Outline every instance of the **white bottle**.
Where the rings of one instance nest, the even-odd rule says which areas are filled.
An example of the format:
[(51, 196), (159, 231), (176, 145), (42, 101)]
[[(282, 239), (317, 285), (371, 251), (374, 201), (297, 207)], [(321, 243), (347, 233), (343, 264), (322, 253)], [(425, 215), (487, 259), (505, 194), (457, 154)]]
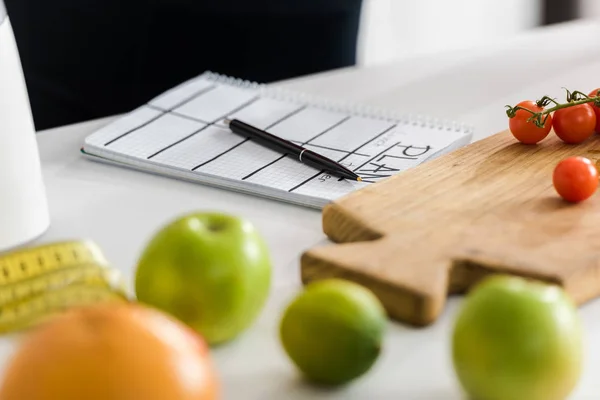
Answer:
[(0, 0), (0, 251), (5, 251), (26, 244), (42, 235), (49, 227), (50, 221), (45, 186), (43, 181), (33, 119), (21, 64), (11, 24), (2, 0)]

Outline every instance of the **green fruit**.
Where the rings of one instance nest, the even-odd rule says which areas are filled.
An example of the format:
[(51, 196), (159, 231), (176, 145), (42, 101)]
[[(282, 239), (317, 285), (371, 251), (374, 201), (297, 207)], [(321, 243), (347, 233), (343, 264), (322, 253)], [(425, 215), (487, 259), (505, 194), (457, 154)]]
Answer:
[(209, 344), (214, 345), (231, 340), (252, 324), (264, 306), (270, 287), (272, 270), (268, 248), (256, 229), (249, 221), (231, 215), (199, 212), (182, 216), (166, 225), (155, 234), (145, 248), (137, 264), (135, 288), (138, 301), (160, 309), (176, 317), (200, 333)]
[(466, 392), (473, 398), (479, 400), (565, 400), (577, 384), (582, 369), (582, 329), (575, 305), (560, 287), (517, 277), (500, 276), (496, 275), (483, 281), (472, 290), (465, 300), (456, 320), (452, 340), (453, 364), (459, 381)]
[(312, 283), (287, 306), (280, 323), (280, 337), (284, 350), (301, 372), (309, 379), (317, 383), (329, 385), (338, 385), (350, 382), (367, 372), (374, 364), (382, 350), (382, 340), (387, 320), (385, 310), (373, 293), (358, 284), (338, 279), (331, 279)]

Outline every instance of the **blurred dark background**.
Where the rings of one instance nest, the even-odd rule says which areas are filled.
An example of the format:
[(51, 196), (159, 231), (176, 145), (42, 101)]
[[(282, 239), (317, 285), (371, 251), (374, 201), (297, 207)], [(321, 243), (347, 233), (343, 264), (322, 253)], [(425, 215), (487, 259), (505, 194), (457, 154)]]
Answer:
[(432, 53), (484, 46), (536, 30), (600, 15), (600, 0), (386, 0), (151, 0), (5, 0), (20, 52), (37, 130), (123, 113), (140, 105), (173, 86), (206, 70), (266, 83), (341, 68), (391, 62), (420, 53)]
[(543, 0), (542, 13), (542, 24), (545, 25), (570, 21), (581, 17), (583, 5), (580, 1), (574, 0), (571, 1), (567, 0)]

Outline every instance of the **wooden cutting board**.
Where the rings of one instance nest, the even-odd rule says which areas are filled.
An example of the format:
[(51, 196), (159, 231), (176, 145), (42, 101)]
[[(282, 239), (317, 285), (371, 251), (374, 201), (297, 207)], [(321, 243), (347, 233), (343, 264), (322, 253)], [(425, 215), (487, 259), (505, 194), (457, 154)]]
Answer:
[(443, 310), (448, 294), (464, 293), (468, 288), (490, 273), (507, 273), (561, 284), (579, 306), (600, 294), (600, 192), (584, 202), (576, 204), (566, 203), (556, 193), (552, 184), (552, 172), (557, 163), (568, 156), (583, 155), (595, 161), (600, 158), (600, 134), (579, 145), (566, 145), (552, 133), (536, 146), (519, 144), (507, 130), (348, 195), (325, 207), (323, 211), (323, 230), (335, 244), (310, 249), (301, 256), (302, 279), (304, 283), (331, 277), (341, 277), (357, 282), (373, 290), (386, 307), (391, 318), (417, 326), (425, 326), (434, 322)]

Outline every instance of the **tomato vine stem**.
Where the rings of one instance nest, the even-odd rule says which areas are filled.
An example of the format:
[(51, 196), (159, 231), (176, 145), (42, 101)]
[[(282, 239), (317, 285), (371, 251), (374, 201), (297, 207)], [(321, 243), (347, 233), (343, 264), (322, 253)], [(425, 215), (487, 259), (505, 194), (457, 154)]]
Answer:
[(593, 102), (595, 106), (600, 107), (600, 91), (596, 92), (596, 96), (591, 97), (580, 91), (575, 91), (571, 92), (566, 88), (566, 103), (560, 103), (553, 99), (547, 96), (544, 96), (535, 102), (538, 107), (546, 107), (553, 102), (554, 106), (543, 110), (542, 112), (536, 112), (521, 106), (514, 106), (506, 105), (507, 109), (506, 113), (509, 118), (513, 118), (518, 110), (525, 110), (533, 115), (527, 119), (528, 122), (532, 121), (540, 128), (544, 126), (549, 115), (553, 112), (557, 110), (579, 105)]

